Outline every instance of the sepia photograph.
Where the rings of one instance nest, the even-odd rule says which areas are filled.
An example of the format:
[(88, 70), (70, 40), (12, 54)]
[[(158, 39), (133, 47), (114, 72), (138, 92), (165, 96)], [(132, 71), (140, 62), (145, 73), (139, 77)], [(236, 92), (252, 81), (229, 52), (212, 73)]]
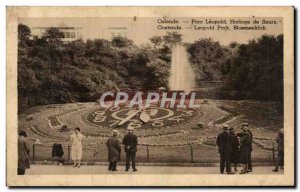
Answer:
[[(7, 53), (11, 60), (7, 60), (8, 78), (12, 87), (8, 94), (8, 107), (12, 106), (8, 112), (7, 142), (14, 150), (7, 153), (9, 186), (44, 186), (48, 185), (71, 186), (81, 185), (104, 186), (175, 186), (179, 185), (202, 186), (259, 186), (294, 186), (294, 108), (293, 7), (260, 7), (261, 15), (252, 7), (228, 7), (219, 12), (221, 7), (175, 7), (171, 8), (153, 7), (97, 7), (86, 8), (56, 7), (7, 7), (8, 31), (13, 31), (8, 36), (11, 40), (8, 45), (12, 51)], [(80, 10), (90, 11), (90, 16), (79, 15)], [(51, 179), (42, 181), (34, 180), (48, 175)], [(117, 184), (112, 181), (120, 178), (127, 179)], [(170, 182), (164, 183), (159, 178), (170, 178)], [(245, 10), (245, 14), (233, 12), (237, 9)], [(218, 179), (214, 180), (196, 180), (204, 177)], [(138, 15), (143, 9), (148, 15)], [(77, 183), (71, 182), (72, 178), (82, 181)], [(122, 15), (126, 9), (133, 12)], [(182, 177), (186, 183), (176, 181)], [(102, 9), (103, 15), (96, 16)], [(45, 15), (43, 11), (54, 14)], [(119, 8), (122, 13), (116, 13)]]

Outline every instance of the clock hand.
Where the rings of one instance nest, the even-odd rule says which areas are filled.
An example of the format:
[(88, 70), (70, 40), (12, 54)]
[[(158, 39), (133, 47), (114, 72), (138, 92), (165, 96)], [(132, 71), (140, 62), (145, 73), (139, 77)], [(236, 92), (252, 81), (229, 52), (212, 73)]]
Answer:
[(150, 115), (150, 116), (154, 116), (158, 113), (158, 109), (154, 109), (156, 108), (152, 109), (149, 110), (151, 110)]
[(139, 109), (135, 111), (129, 115), (120, 122), (119, 121), (118, 126), (122, 125), (128, 121), (144, 109)]
[(143, 123), (147, 123), (150, 119), (150, 116), (144, 109), (141, 113), (139, 119), (140, 117), (140, 119)]
[(135, 112), (135, 110), (129, 110), (126, 114), (126, 116), (128, 116)]

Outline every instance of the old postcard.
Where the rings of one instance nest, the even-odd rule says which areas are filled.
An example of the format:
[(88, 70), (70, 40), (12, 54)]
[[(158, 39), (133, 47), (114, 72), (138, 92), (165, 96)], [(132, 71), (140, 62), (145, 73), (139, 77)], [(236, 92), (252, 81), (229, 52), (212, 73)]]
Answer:
[(7, 186), (14, 186), (289, 186), (295, 186), (294, 120), (294, 7), (7, 7)]

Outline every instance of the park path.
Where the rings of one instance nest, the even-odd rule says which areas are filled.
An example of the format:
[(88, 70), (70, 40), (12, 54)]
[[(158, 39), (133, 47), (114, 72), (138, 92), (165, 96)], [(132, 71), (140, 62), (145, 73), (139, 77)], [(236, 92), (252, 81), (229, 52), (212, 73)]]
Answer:
[[(161, 173), (168, 174), (219, 174), (219, 167), (189, 167), (155, 166), (137, 166), (138, 171), (136, 172), (128, 171), (130, 172), (125, 172), (125, 166), (119, 166), (117, 172), (111, 172), (107, 170), (107, 166), (89, 165), (84, 165), (79, 168), (74, 168), (70, 165), (31, 165), (31, 168), (26, 171), (26, 175), (62, 175), (85, 174), (163, 174)], [(247, 174), (283, 174), (283, 171), (278, 172), (276, 173), (272, 172), (273, 166), (259, 166), (254, 168), (254, 172)], [(242, 170), (239, 167), (238, 170)]]

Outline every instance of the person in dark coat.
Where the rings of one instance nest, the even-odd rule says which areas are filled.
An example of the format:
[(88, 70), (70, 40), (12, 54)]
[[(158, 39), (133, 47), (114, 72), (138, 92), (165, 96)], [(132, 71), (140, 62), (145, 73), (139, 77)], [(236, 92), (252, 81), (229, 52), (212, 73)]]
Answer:
[(114, 134), (107, 140), (106, 144), (108, 149), (108, 156), (109, 166), (108, 170), (111, 171), (117, 171), (117, 162), (120, 161), (121, 147), (120, 142), (118, 138), (118, 131), (116, 130), (114, 130), (112, 134)]
[(243, 132), (237, 134), (238, 137), (240, 137), (240, 163), (244, 164), (243, 165), (243, 169), (241, 170), (241, 174), (244, 174), (248, 172), (249, 157), (250, 149), (251, 136), (249, 134), (245, 128), (244, 130), (242, 126), (242, 128)]
[(29, 158), (30, 148), (29, 143), (27, 139), (27, 133), (24, 131), (20, 131), (18, 139), (18, 161), (17, 174), (20, 175), (25, 175), (25, 170), (30, 168), (30, 162)]
[(284, 133), (283, 129), (280, 129), (277, 136), (276, 140), (277, 144), (278, 155), (277, 158), (277, 163), (275, 169), (274, 168), (273, 172), (278, 172), (278, 168), (285, 169), (283, 168), (284, 164)]
[(137, 149), (138, 139), (137, 141), (137, 136), (133, 134), (133, 130), (135, 130), (131, 127), (127, 128), (128, 132), (124, 137), (122, 142), (125, 146), (126, 158), (126, 170), (124, 171), (128, 171), (130, 168), (130, 160), (132, 163), (132, 168), (134, 172), (137, 171), (135, 164), (136, 155)]
[(231, 134), (232, 140), (232, 152), (230, 156), (231, 158), (230, 160), (232, 164), (233, 162), (234, 167), (234, 171), (237, 171), (237, 165), (239, 162), (239, 151), (240, 145), (239, 140), (235, 133), (234, 128), (230, 128), (229, 131), (230, 136)]
[(217, 138), (216, 143), (218, 147), (218, 151), (220, 155), (220, 173), (223, 174), (224, 172), (225, 166), (227, 174), (233, 174), (233, 172), (231, 172), (230, 157), (230, 156), (232, 149), (232, 137), (229, 135), (228, 130), (228, 125), (223, 125), (223, 130), (222, 132), (218, 134)]
[(64, 152), (61, 144), (59, 143), (54, 143), (52, 147), (52, 157), (62, 157), (64, 154)]
[(64, 161), (63, 157), (64, 153), (63, 149), (62, 144), (58, 143), (54, 143), (52, 147), (52, 157), (56, 157), (58, 158), (57, 161), (58, 159), (58, 164), (63, 164), (64, 162)]
[(248, 167), (247, 171), (250, 172), (252, 172), (253, 171), (252, 166), (252, 156), (251, 158), (253, 149), (252, 145), (253, 135), (251, 131), (250, 131), (248, 127), (248, 123), (243, 123), (242, 126), (244, 130), (245, 128), (247, 132), (250, 137), (249, 152), (248, 162), (247, 169)]

